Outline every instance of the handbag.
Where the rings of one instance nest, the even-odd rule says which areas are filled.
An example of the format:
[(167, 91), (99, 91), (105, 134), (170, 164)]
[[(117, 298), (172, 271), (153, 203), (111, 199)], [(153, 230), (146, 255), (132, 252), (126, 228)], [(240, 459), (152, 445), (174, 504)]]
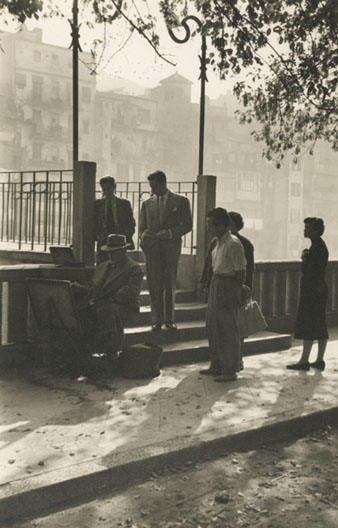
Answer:
[(163, 348), (155, 343), (143, 343), (141, 344), (137, 344), (125, 347), (118, 359), (119, 367), (119, 371), (122, 377), (139, 379), (146, 378), (153, 378), (159, 376), (160, 372), (160, 365)]
[(257, 332), (265, 330), (268, 326), (266, 321), (257, 301), (251, 299), (246, 305), (241, 307), (239, 311), (239, 319), (240, 337), (243, 338), (253, 334)]

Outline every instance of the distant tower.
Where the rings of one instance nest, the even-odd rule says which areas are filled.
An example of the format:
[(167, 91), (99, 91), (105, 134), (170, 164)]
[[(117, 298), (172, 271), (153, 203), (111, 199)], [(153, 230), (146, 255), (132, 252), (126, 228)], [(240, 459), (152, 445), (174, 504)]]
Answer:
[(192, 82), (176, 72), (172, 75), (160, 81), (159, 86), (152, 90), (152, 96), (157, 102), (158, 107), (157, 118), (157, 125), (160, 136), (163, 142), (163, 169), (167, 172), (171, 180), (181, 179), (188, 180), (195, 179), (197, 172), (197, 154), (196, 150), (198, 129), (198, 114), (195, 110), (195, 106), (191, 102), (191, 90)]

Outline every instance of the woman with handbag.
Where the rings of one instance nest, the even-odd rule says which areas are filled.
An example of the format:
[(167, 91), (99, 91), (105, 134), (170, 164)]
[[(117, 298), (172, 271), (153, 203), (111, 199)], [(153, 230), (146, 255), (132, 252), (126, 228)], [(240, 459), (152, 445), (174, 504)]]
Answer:
[[(304, 219), (304, 237), (311, 239), (311, 248), (303, 250), (302, 257), (302, 275), (300, 289), (300, 296), (295, 331), (295, 339), (303, 339), (303, 348), (300, 360), (294, 364), (287, 365), (287, 368), (293, 370), (309, 370), (310, 366), (320, 370), (325, 370), (324, 354), (326, 349), (328, 334), (326, 320), (326, 306), (328, 295), (328, 289), (325, 280), (325, 273), (329, 254), (325, 243), (321, 237), (325, 228), (323, 219), (314, 217), (309, 217)], [(319, 341), (318, 342), (317, 360), (309, 364), (309, 358), (312, 347), (315, 340)]]

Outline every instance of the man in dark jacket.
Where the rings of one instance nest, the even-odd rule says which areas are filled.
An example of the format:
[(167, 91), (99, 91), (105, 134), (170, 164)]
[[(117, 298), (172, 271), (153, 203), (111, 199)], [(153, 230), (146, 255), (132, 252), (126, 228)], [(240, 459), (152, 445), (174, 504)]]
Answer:
[(134, 249), (132, 237), (135, 231), (135, 222), (131, 205), (129, 201), (125, 199), (115, 196), (116, 186), (115, 179), (110, 176), (101, 177), (100, 183), (104, 197), (95, 201), (95, 239), (97, 242), (97, 264), (108, 259), (107, 254), (99, 249), (104, 245), (109, 234), (121, 234), (125, 235), (130, 249)]
[(124, 325), (138, 315), (140, 305), (139, 298), (143, 277), (143, 268), (126, 254), (128, 246), (125, 235), (109, 234), (106, 243), (100, 250), (108, 255), (108, 259), (97, 265), (91, 285), (87, 287), (73, 282), (72, 286), (77, 302), (77, 307), (80, 312), (82, 321), (88, 334), (93, 330), (96, 347), (98, 352), (104, 353), (114, 356), (120, 351), (124, 343)]
[(252, 243), (245, 237), (239, 234), (239, 232), (244, 226), (244, 222), (241, 214), (237, 212), (233, 211), (229, 212), (230, 220), (230, 227), (231, 233), (239, 239), (243, 246), (247, 263), (246, 270), (246, 276), (244, 284), (251, 290), (253, 285), (254, 267), (254, 247)]

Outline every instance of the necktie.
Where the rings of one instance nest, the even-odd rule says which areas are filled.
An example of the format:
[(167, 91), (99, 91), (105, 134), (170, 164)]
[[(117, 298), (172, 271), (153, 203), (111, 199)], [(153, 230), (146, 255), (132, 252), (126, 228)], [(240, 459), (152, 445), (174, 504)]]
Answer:
[(160, 226), (162, 226), (164, 214), (164, 196), (160, 196), (158, 199), (159, 214), (159, 218)]
[(114, 220), (112, 208), (112, 204), (111, 200), (107, 199), (106, 206), (106, 222), (108, 234), (109, 234), (113, 233), (114, 227)]

